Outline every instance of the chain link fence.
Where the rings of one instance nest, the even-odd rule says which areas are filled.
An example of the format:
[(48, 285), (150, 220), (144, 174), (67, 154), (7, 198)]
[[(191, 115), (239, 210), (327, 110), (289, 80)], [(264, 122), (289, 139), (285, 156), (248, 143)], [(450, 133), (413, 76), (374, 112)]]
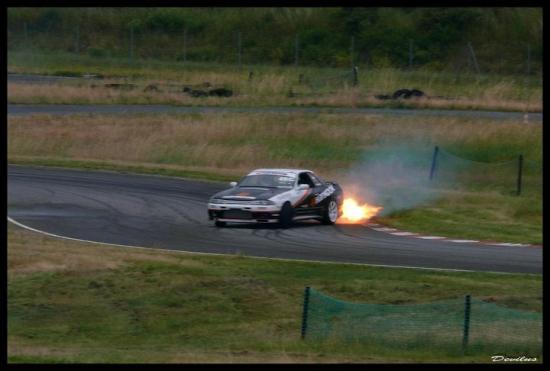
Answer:
[(436, 145), (434, 149), (429, 178), (434, 186), (449, 189), (459, 189), (494, 190), (506, 195), (517, 195), (542, 196), (543, 182), (542, 162), (524, 159), (521, 153), (507, 161), (491, 162), (474, 161), (454, 154)]
[(542, 313), (510, 309), (499, 305), (467, 296), (460, 298), (420, 304), (365, 304), (346, 302), (326, 295), (312, 288), (305, 287), (301, 335), (305, 341), (359, 343), (367, 346), (389, 348), (396, 351), (403, 350), (427, 350), (436, 349), (459, 354), (521, 354), (539, 358), (542, 353)]

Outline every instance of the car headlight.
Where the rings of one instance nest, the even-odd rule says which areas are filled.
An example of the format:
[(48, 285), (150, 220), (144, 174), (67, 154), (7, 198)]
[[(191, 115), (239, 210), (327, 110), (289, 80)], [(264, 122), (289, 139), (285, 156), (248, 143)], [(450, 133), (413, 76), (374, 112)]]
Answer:
[(222, 204), (229, 203), (226, 200), (215, 198), (211, 198), (209, 202), (210, 203)]

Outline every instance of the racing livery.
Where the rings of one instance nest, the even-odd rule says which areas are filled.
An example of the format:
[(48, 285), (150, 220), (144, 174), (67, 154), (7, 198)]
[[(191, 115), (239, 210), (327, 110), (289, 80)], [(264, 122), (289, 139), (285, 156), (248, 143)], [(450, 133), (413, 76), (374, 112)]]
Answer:
[(258, 169), (251, 172), (237, 183), (231, 181), (232, 188), (215, 194), (208, 203), (208, 211), (209, 219), (215, 221), (216, 226), (220, 227), (225, 226), (227, 222), (254, 223), (279, 223), (284, 227), (289, 227), (293, 221), (307, 219), (316, 219), (326, 224), (334, 224), (341, 213), (341, 208), (343, 201), (343, 190), (337, 183), (321, 181), (312, 171), (304, 169)]

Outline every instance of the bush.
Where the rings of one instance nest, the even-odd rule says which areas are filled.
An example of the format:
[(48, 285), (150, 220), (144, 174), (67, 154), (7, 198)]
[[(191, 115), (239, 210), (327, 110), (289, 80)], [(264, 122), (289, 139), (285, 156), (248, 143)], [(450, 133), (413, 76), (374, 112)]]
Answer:
[(144, 28), (155, 31), (176, 32), (183, 32), (185, 22), (182, 16), (170, 9), (160, 9), (147, 16), (144, 22)]
[(106, 50), (102, 48), (92, 47), (91, 46), (88, 50), (88, 54), (92, 57), (96, 57), (101, 58), (109, 56), (110, 53)]

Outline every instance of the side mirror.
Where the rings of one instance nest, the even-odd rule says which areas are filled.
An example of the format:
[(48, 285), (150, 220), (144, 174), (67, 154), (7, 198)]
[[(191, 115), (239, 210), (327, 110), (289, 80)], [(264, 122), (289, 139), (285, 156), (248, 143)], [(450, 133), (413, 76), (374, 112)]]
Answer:
[(229, 183), (231, 187), (235, 187), (237, 184), (237, 182), (233, 181)]
[(298, 190), (306, 190), (310, 188), (311, 187), (307, 184), (301, 184), (298, 186)]

